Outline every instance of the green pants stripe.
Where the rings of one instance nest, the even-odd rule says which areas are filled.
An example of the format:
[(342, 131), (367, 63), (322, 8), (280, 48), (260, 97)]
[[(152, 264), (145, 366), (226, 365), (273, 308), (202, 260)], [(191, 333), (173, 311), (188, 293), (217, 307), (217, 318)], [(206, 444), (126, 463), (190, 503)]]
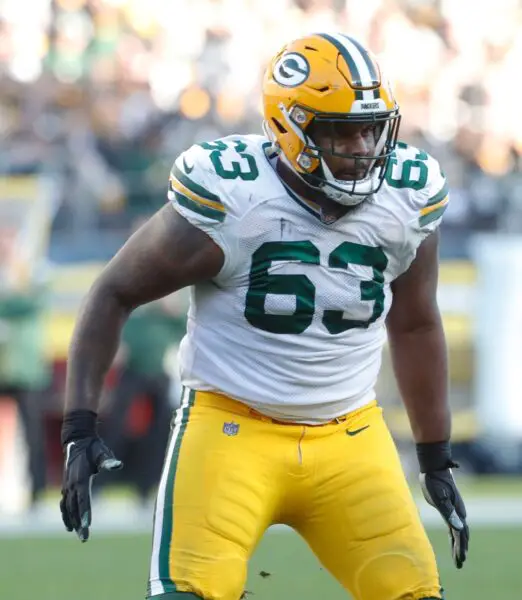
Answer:
[(175, 478), (181, 444), (188, 422), (190, 410), (194, 403), (195, 391), (184, 387), (182, 394), (182, 402), (176, 413), (170, 437), (163, 471), (159, 486), (154, 517), (152, 553), (147, 597), (152, 597), (175, 591), (175, 586), (170, 579), (169, 558), (173, 524), (173, 505)]

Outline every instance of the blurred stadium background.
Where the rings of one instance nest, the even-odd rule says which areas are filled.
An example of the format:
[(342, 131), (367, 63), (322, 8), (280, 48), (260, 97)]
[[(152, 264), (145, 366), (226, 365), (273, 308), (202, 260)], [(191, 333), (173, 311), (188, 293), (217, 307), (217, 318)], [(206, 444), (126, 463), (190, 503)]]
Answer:
[[(193, 143), (237, 132), (260, 132), (260, 78), (266, 61), (288, 37), (316, 30), (345, 30), (367, 42), (386, 64), (403, 111), (402, 138), (431, 152), (441, 161), (453, 193), (442, 229), (440, 297), (450, 350), (455, 450), (462, 467), (458, 475), (469, 509), (472, 534), (470, 559), (462, 573), (454, 572), (438, 517), (419, 500), (419, 506), (434, 541), (449, 598), (481, 600), (495, 595), (506, 600), (520, 599), (522, 580), (518, 560), (522, 530), (522, 310), (522, 122), (519, 105), (522, 94), (522, 4), (521, 0), (92, 0), (0, 0), (0, 596), (4, 598), (50, 600), (105, 598), (115, 600), (142, 597), (148, 560), (151, 501), (161, 462), (168, 413), (177, 400), (176, 347), (183, 333), (187, 294), (180, 294), (136, 312), (126, 327), (122, 346), (107, 382), (103, 409), (106, 426), (120, 422), (114, 442), (127, 467), (119, 479), (100, 481), (96, 487), (94, 539), (81, 549), (61, 528), (57, 504), (62, 459), (59, 436), (67, 348), (79, 304), (97, 273), (139, 224), (164, 203), (169, 168), (177, 153)], [(343, 597), (298, 540), (290, 535), (268, 535), (253, 563), (248, 589), (259, 599)], [(416, 493), (416, 468), (409, 429), (386, 354), (378, 393)]]

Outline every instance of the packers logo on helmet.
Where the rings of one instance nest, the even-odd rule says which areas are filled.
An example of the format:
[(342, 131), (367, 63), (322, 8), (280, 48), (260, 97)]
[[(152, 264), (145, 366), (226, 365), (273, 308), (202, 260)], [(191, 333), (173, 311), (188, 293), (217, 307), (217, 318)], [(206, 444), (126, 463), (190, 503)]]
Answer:
[[(390, 157), (395, 147), (400, 121), (399, 108), (390, 87), (373, 55), (355, 38), (337, 33), (318, 33), (295, 40), (286, 45), (272, 60), (265, 72), (263, 86), (264, 129), (288, 166), (309, 185), (318, 188), (340, 204), (355, 205), (377, 191), (382, 185)], [(376, 137), (375, 151), (370, 157), (336, 153), (333, 148), (318, 146), (309, 133), (313, 122), (334, 124), (341, 122), (375, 125)], [(335, 179), (323, 157), (328, 154), (354, 159), (365, 165), (364, 176), (352, 181)]]
[(294, 87), (300, 85), (305, 82), (309, 75), (310, 71), (310, 67), (306, 58), (302, 54), (292, 52), (283, 54), (276, 62), (273, 68), (273, 77), (279, 84), (285, 87)]

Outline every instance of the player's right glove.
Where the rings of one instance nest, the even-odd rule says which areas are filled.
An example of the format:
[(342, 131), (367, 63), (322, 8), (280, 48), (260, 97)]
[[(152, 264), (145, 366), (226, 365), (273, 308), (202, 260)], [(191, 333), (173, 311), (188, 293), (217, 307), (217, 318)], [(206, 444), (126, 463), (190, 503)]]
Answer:
[(459, 466), (451, 458), (451, 450), (449, 442), (439, 442), (435, 443), (423, 443), (417, 444), (417, 453), (421, 471), (420, 478), (421, 488), (426, 501), (438, 510), (449, 527), (449, 531), (453, 560), (458, 569), (462, 568), (467, 556), (469, 540), (469, 530), (466, 520), (467, 515), (464, 503), (455, 483), (451, 469)]
[(93, 477), (102, 470), (111, 471), (120, 469), (123, 465), (103, 442), (96, 432), (96, 413), (86, 410), (75, 410), (64, 416), (61, 439), (65, 454), (65, 459), (60, 507), (63, 521), (68, 531), (75, 531), (82, 542), (87, 541), (92, 518), (91, 507), (91, 489)]

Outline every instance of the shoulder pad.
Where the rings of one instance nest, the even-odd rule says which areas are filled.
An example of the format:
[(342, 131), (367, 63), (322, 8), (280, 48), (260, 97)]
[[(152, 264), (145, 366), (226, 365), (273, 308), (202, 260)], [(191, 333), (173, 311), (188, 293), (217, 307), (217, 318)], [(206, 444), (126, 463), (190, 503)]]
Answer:
[(197, 219), (202, 218), (208, 222), (212, 221), (221, 222), (225, 219), (226, 209), (218, 193), (215, 193), (216, 185), (216, 175), (212, 167), (208, 152), (200, 145), (195, 144), (181, 154), (174, 163), (170, 172), (168, 197), (184, 216), (191, 216)]
[(170, 182), (171, 198), (176, 205), (195, 212), (203, 218), (223, 222), (226, 217), (239, 218), (245, 209), (250, 207), (249, 202), (244, 202), (254, 194), (258, 197), (261, 190), (259, 184), (267, 167), (264, 149), (268, 142), (263, 136), (251, 135), (234, 135), (214, 141), (196, 144), (180, 155), (172, 168)]
[(409, 220), (414, 228), (430, 233), (438, 226), (449, 202), (449, 191), (446, 179), (437, 160), (424, 151), (399, 141), (396, 150), (390, 161), (386, 176), (386, 182), (392, 188), (405, 190), (410, 214)]

